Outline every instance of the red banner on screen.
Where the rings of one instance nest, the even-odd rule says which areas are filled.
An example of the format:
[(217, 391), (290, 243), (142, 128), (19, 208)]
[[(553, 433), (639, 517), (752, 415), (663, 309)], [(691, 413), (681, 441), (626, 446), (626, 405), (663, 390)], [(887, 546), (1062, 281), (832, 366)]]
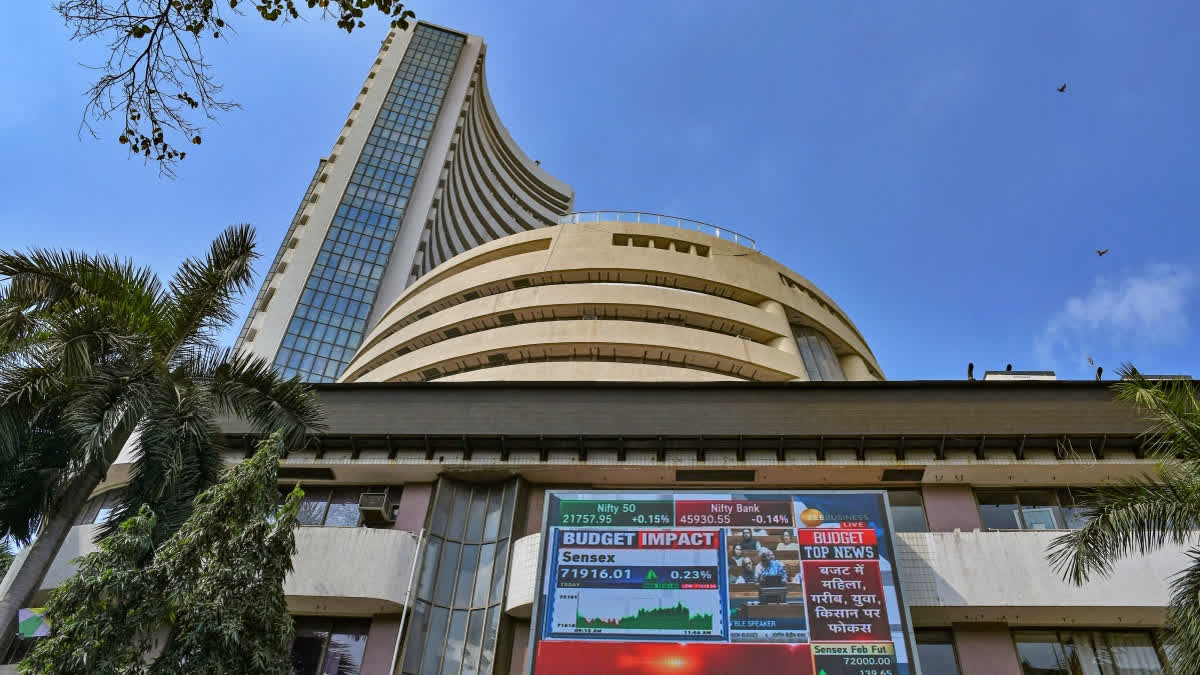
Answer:
[(891, 639), (879, 562), (875, 560), (806, 560), (802, 562), (810, 634), (812, 641), (856, 641), (885, 642)]
[(798, 532), (798, 541), (805, 545), (860, 545), (875, 546), (877, 542), (875, 529), (858, 529), (824, 528), (807, 529), (801, 528)]
[(656, 643), (578, 641), (547, 641), (538, 643), (535, 675), (728, 675), (732, 674), (813, 675), (811, 648), (806, 644), (772, 644)]

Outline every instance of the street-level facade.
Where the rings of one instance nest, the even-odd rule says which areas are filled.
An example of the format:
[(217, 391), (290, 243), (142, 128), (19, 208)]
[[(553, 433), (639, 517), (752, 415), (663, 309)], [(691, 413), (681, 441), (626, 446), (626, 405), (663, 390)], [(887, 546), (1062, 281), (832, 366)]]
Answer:
[[(334, 384), (319, 389), (332, 421), (329, 433), (283, 461), (281, 482), (301, 482), (307, 491), (306, 526), (299, 529), (295, 571), (285, 588), (297, 621), (296, 673), (320, 673), (330, 659), (342, 659), (348, 673), (385, 674), (396, 658), (396, 673), (526, 673), (546, 490), (749, 490), (884, 489), (890, 497), (899, 579), (925, 673), (1001, 674), (1059, 672), (1161, 673), (1154, 631), (1163, 622), (1168, 577), (1186, 564), (1184, 550), (1170, 549), (1119, 564), (1110, 578), (1077, 588), (1063, 582), (1044, 557), (1053, 537), (1081, 524), (1073, 499), (1078, 489), (1140, 474), (1154, 466), (1142, 453), (1143, 422), (1133, 411), (1115, 404), (1105, 383), (1057, 381), (866, 382), (565, 383), (521, 382)], [(94, 523), (78, 525), (44, 584), (45, 593), (71, 573), (67, 560), (90, 549)], [(225, 428), (233, 462), (252, 451), (255, 439), (232, 422)], [(360, 509), (361, 495), (385, 492), (394, 514), (380, 521)], [(106, 494), (100, 493), (83, 520), (103, 520)], [(1054, 665), (1117, 659), (1115, 670)]]

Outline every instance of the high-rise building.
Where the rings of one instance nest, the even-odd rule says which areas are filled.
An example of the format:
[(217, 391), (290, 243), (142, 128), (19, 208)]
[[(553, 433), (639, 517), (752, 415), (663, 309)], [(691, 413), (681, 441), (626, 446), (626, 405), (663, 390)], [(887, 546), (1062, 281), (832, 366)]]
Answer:
[(556, 223), (572, 207), (573, 191), (523, 154), (499, 120), (488, 93), (485, 71), (485, 46), (482, 39), (420, 22), (410, 31), (392, 31), (384, 41), (329, 155), (322, 158), (265, 278), (237, 341), (241, 348), (272, 360), (281, 372), (315, 382), (331, 382), (339, 376), (379, 314), (412, 281), (445, 260), (498, 237)]
[[(285, 491), (298, 480), (306, 490), (293, 570), (283, 589), (297, 622), (291, 669), (295, 675), (561, 675), (742, 674), (1018, 675), (1022, 673), (1163, 674), (1161, 642), (1169, 578), (1187, 563), (1186, 546), (1172, 544), (1114, 566), (1109, 577), (1076, 588), (1045, 560), (1054, 539), (1085, 524), (1084, 489), (1142, 475), (1158, 462), (1146, 452), (1147, 422), (1099, 381), (1060, 381), (1050, 372), (1006, 371), (960, 381), (887, 381), (865, 338), (839, 305), (803, 276), (768, 257), (746, 235), (684, 218), (636, 212), (570, 213), (572, 192), (523, 156), (500, 125), (486, 93), (481, 40), (421, 24), (386, 41), (345, 129), (314, 178), (241, 335), (241, 347), (271, 357), (282, 371), (316, 381), (330, 427), (284, 459), (279, 475)], [(96, 549), (92, 537), (131, 473), (123, 454), (73, 529), (39, 590), (36, 604), (73, 572), (72, 558)], [(221, 429), (230, 463), (250, 456), (256, 441), (248, 424), (228, 420)]]

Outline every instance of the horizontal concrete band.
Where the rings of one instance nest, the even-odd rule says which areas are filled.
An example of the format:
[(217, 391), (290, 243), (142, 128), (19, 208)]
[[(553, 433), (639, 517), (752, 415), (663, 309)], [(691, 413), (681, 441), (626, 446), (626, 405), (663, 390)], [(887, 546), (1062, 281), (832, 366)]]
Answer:
[[(1091, 626), (1161, 626), (1168, 601), (1168, 579), (1188, 564), (1186, 547), (1172, 546), (1147, 556), (1119, 562), (1111, 576), (1077, 588), (1063, 581), (1044, 559), (1048, 544), (1063, 532), (1024, 532), (907, 532), (895, 534), (902, 595), (916, 625), (946, 625), (952, 622), (1003, 622), (1013, 625), (1041, 626), (1074, 623)], [(540, 532), (523, 538), (514, 544), (511, 579), (505, 607), (510, 616), (529, 617), (535, 596), (536, 569), (542, 538)]]
[[(1056, 625), (1064, 622), (1092, 626), (1160, 626), (1168, 597), (1168, 579), (1187, 565), (1186, 547), (1170, 546), (1147, 556), (1128, 559), (1117, 564), (1111, 576), (1080, 587), (1066, 583), (1044, 558), (1049, 544), (1062, 532), (898, 532), (895, 537), (902, 594), (917, 625), (944, 625), (955, 622), (1003, 622), (1013, 625)], [(291, 612), (359, 616), (402, 612), (411, 568), (416, 552), (416, 537), (412, 532), (361, 528), (298, 528), (294, 569), (284, 586)], [(515, 541), (505, 610), (512, 616), (528, 618), (535, 593), (537, 560), (540, 554), (541, 534), (533, 534)], [(75, 571), (71, 559), (96, 550), (91, 540), (98, 526), (86, 525), (73, 528), (39, 591), (38, 603)]]
[[(751, 249), (700, 232), (654, 224), (600, 221), (540, 228), (480, 244), (450, 259), (416, 282), (383, 312), (342, 379), (351, 382), (434, 379), (468, 371), (501, 367), (514, 360), (534, 362), (550, 357), (585, 362), (606, 354), (605, 346), (618, 347), (612, 358), (677, 368), (670, 380), (713, 379), (705, 376), (691, 377), (687, 370), (707, 371), (748, 380), (803, 380), (809, 377), (791, 326), (804, 326), (825, 336), (848, 379), (880, 379), (880, 368), (856, 329), (834, 303), (801, 276)], [(621, 352), (621, 347), (645, 347), (640, 354)], [(601, 372), (601, 379), (618, 379), (590, 365), (589, 372)], [(562, 354), (555, 346), (582, 347)], [(562, 365), (563, 377), (580, 377)], [(489, 374), (474, 374), (470, 379), (485, 379)], [(648, 370), (647, 378), (666, 374)]]
[[(402, 611), (408, 586), (408, 575), (417, 551), (415, 534), (406, 531), (362, 528), (301, 527), (296, 530), (297, 552), (293, 558), (293, 572), (286, 580), (284, 590), (290, 611), (295, 614), (315, 613), (354, 616), (368, 616)], [(75, 573), (76, 567), (71, 560), (98, 550), (93, 539), (100, 525), (80, 525), (70, 530), (55, 560), (43, 580), (35, 599), (36, 604), (44, 603), (50, 592)]]

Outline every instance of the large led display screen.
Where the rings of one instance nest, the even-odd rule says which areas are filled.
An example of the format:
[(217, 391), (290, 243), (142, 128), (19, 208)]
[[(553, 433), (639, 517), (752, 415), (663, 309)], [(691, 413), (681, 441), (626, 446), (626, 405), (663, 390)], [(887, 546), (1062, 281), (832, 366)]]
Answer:
[(875, 491), (733, 492), (589, 492), (549, 491), (546, 498), (538, 592), (533, 616), (530, 672), (534, 675), (716, 675), (762, 673), (802, 675), (913, 675), (917, 673), (907, 615), (901, 600), (885, 492)]

